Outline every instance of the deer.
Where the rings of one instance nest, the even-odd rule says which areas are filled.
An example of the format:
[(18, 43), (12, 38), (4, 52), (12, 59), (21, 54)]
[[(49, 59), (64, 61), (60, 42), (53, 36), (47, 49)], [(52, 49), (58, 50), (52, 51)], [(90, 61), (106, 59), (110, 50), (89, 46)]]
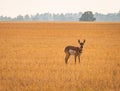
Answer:
[(68, 61), (68, 60), (71, 55), (74, 55), (75, 59), (75, 63), (76, 65), (76, 60), (77, 56), (80, 64), (80, 56), (82, 52), (85, 41), (85, 40), (82, 42), (81, 43), (79, 39), (78, 42), (80, 46), (79, 47), (73, 46), (70, 45), (65, 47), (64, 51), (66, 55), (65, 58), (65, 62), (67, 65)]

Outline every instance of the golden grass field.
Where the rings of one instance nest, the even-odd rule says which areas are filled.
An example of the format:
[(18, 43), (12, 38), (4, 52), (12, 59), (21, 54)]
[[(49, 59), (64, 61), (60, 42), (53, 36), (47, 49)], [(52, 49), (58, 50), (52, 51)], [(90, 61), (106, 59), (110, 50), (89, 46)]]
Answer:
[[(98, 23), (92, 22), (94, 23), (86, 22), (88, 23), (72, 22), (1, 22), (0, 25), (0, 91), (120, 91), (120, 23)], [(82, 42), (84, 38), (86, 40), (81, 58), (81, 63), (78, 62), (78, 58), (76, 65), (74, 62), (74, 56), (71, 56), (67, 65), (66, 65), (64, 60), (65, 56), (64, 50), (65, 46), (70, 45), (79, 46), (77, 41), (79, 38)]]

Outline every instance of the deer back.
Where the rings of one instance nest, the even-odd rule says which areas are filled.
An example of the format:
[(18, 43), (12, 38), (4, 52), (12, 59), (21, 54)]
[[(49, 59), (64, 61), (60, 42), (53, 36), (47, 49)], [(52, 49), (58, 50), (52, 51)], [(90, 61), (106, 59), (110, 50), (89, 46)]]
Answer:
[(68, 53), (72, 55), (79, 55), (81, 53), (81, 49), (79, 47), (71, 46), (67, 46), (64, 51), (66, 52), (64, 53)]

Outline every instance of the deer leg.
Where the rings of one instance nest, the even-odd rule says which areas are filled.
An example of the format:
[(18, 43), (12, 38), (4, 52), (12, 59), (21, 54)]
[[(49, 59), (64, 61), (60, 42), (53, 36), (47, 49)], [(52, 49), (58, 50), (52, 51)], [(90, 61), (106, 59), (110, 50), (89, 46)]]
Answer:
[(66, 54), (65, 61), (66, 65), (70, 56), (70, 54)]
[(75, 65), (76, 63), (76, 58), (77, 56), (75, 54)]
[(78, 58), (80, 64), (80, 55), (78, 55)]

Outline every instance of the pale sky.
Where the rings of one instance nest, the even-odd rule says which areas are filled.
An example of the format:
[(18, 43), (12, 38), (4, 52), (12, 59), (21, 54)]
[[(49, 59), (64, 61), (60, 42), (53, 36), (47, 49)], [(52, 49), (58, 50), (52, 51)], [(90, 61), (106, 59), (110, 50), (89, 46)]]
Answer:
[(23, 15), (30, 14), (28, 15), (33, 15), (37, 13), (47, 13), (45, 12), (54, 13), (75, 13), (87, 11), (90, 10), (88, 11), (93, 11), (93, 13), (97, 12), (106, 14), (109, 13), (117, 13), (120, 9), (120, 0), (0, 0), (0, 15), (7, 16), (15, 17), (20, 14)]

